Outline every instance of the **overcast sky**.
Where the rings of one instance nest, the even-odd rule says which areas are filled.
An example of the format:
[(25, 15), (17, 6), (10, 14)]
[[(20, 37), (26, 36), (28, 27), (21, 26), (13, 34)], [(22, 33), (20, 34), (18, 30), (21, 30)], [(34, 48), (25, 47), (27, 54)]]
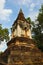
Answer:
[[(0, 25), (1, 23), (4, 28), (7, 27), (9, 29), (10, 29), (15, 19), (16, 19), (20, 9), (21, 7), (24, 13), (25, 17), (29, 17), (33, 20), (35, 20), (35, 17), (36, 19), (39, 11), (39, 7), (40, 9), (41, 4), (43, 4), (43, 0), (0, 0)], [(3, 43), (1, 44), (0, 47), (0, 51), (3, 50), (1, 51), (5, 50), (6, 47), (7, 49), (6, 44), (4, 44)], [(3, 45), (2, 47), (2, 45), (3, 44)]]

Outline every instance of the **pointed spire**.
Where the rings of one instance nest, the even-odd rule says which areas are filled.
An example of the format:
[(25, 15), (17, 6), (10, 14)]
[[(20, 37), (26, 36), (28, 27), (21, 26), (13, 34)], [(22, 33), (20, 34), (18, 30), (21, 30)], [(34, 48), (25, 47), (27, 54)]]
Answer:
[(21, 15), (25, 16), (24, 15), (22, 10), (21, 7), (18, 15), (18, 16)]
[(24, 16), (22, 9), (20, 7), (20, 10), (16, 20), (15, 20), (13, 25), (19, 21), (17, 20), (26, 21), (27, 21)]
[(23, 13), (21, 7), (19, 13)]
[(25, 18), (22, 10), (21, 7), (18, 15), (17, 20), (23, 20), (24, 22)]

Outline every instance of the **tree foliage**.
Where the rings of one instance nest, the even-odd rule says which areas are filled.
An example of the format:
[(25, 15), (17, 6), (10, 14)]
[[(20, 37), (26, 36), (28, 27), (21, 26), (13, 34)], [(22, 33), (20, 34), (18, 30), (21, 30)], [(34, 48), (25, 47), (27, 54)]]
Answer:
[(34, 37), (35, 42), (36, 41), (38, 48), (42, 50), (43, 52), (43, 4), (39, 10), (39, 13), (37, 18), (38, 24), (34, 24), (36, 25), (33, 27)]
[(37, 20), (42, 27), (43, 27), (43, 6), (42, 4), (40, 10), (39, 8), (39, 13), (37, 19)]
[(4, 28), (3, 30), (1, 23), (0, 26), (0, 44), (2, 40), (3, 42), (5, 38), (6, 41), (10, 40), (9, 39), (9, 32), (7, 28)]
[(31, 23), (31, 18), (29, 17), (25, 19), (30, 23)]
[(32, 25), (30, 26), (34, 26), (34, 21), (32, 21), (30, 17), (27, 17), (26, 20)]
[[(33, 39), (34, 40), (35, 40), (37, 45), (39, 49), (41, 49), (42, 52), (43, 50), (43, 6), (42, 4), (40, 10), (39, 8), (39, 13), (37, 17), (37, 18), (36, 22), (35, 20), (36, 24), (32, 21), (31, 20), (29, 16), (27, 19), (27, 21), (30, 22), (32, 29), (33, 34), (34, 32)], [(38, 23), (37, 24), (37, 22), (38, 22)]]

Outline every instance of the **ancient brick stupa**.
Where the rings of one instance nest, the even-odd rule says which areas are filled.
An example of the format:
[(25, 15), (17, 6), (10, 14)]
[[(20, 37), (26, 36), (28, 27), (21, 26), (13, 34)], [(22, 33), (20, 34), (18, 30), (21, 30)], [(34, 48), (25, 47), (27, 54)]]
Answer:
[(13, 25), (12, 26), (12, 30), (11, 28), (12, 33), (12, 35), (11, 33), (12, 38), (7, 44), (8, 47), (2, 55), (1, 54), (0, 61), (0, 65), (43, 65), (43, 53), (37, 48), (36, 43), (32, 40), (31, 33), (30, 25), (29, 21), (26, 20), (23, 13), (21, 9), (20, 10), (20, 11), (16, 20), (15, 20)]

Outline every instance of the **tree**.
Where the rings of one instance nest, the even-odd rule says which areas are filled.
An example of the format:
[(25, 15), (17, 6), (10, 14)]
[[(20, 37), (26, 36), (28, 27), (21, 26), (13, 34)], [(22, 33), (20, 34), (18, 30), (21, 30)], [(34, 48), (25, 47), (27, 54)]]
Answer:
[(43, 27), (43, 6), (42, 4), (40, 10), (39, 8), (39, 13), (37, 19), (37, 20), (42, 27)]
[(29, 17), (25, 19), (30, 23), (31, 23), (31, 18)]
[(34, 21), (32, 21), (30, 17), (27, 17), (26, 20), (30, 23), (31, 27), (34, 26)]
[(42, 50), (43, 52), (43, 31), (42, 33), (43, 29), (43, 6), (42, 4), (40, 10), (39, 8), (39, 13), (37, 19), (38, 23), (34, 25), (36, 26), (33, 27), (34, 37), (35, 42), (36, 41), (38, 48)]
[(1, 23), (0, 26), (0, 44), (2, 40), (3, 42), (5, 38), (6, 41), (10, 40), (9, 39), (9, 32), (7, 28), (4, 28), (3, 30)]

